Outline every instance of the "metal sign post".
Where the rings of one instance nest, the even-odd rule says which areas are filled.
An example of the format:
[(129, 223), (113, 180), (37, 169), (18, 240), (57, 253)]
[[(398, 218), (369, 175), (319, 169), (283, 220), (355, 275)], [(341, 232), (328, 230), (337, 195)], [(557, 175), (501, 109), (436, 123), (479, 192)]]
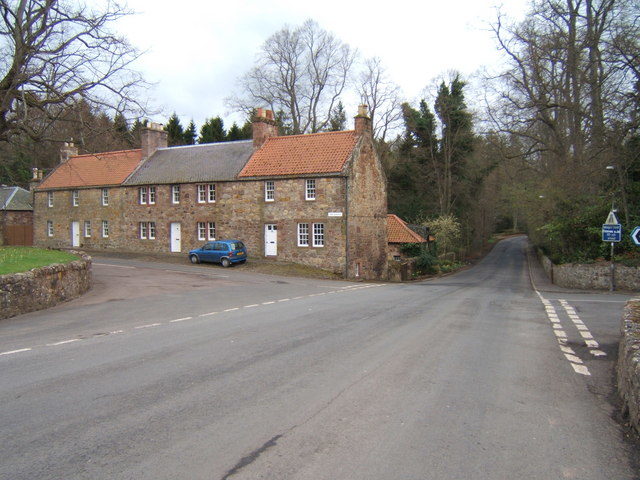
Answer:
[(613, 209), (612, 209), (609, 214), (606, 221), (602, 226), (602, 241), (611, 243), (610, 270), (610, 291), (615, 291), (615, 275), (614, 252), (614, 247), (615, 243), (620, 242), (622, 238), (622, 228)]

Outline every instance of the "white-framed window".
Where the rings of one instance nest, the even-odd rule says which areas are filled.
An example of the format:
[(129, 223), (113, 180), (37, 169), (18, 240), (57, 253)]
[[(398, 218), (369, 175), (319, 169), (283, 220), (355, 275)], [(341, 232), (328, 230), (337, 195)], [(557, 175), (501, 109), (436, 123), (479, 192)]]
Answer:
[(206, 185), (202, 184), (198, 184), (197, 187), (197, 202), (200, 203), (205, 203), (206, 201)]
[(139, 187), (139, 204), (143, 205), (147, 204), (147, 187)]
[(54, 233), (53, 221), (49, 220), (47, 222), (47, 236), (49, 237), (53, 237)]
[(208, 240), (215, 240), (216, 232), (215, 222), (208, 222), (207, 224), (207, 228)]
[(215, 184), (209, 184), (208, 187), (208, 202), (211, 203), (215, 203), (216, 201), (216, 188)]
[(324, 223), (313, 223), (313, 247), (324, 247)]
[(206, 223), (204, 222), (197, 222), (197, 232), (198, 240), (205, 240), (206, 238)]
[(84, 223), (84, 237), (91, 237), (91, 221), (87, 220), (85, 220)]
[(101, 226), (102, 236), (104, 238), (108, 238), (109, 236), (109, 225), (107, 220), (102, 220), (102, 228)]
[(314, 179), (309, 179), (305, 180), (305, 199), (308, 200), (315, 200), (316, 198), (316, 180)]
[(275, 182), (273, 181), (265, 181), (265, 201), (268, 202), (273, 202), (275, 199)]
[(156, 203), (156, 188), (155, 186), (151, 186), (149, 187), (148, 196), (148, 204), (150, 204), (151, 205)]
[(215, 184), (198, 184), (197, 187), (197, 203), (215, 203), (216, 199), (216, 191)]
[(139, 225), (139, 233), (140, 239), (147, 239), (148, 235), (148, 233), (147, 222), (140, 222)]
[(47, 201), (48, 207), (53, 207), (54, 205), (54, 192), (47, 192)]
[(72, 204), (74, 207), (79, 206), (79, 191), (77, 190), (73, 190), (72, 193)]
[(107, 188), (103, 188), (101, 193), (102, 205), (104, 206), (108, 206), (109, 202), (109, 189)]
[(155, 239), (156, 237), (156, 226), (155, 222), (148, 222), (148, 225), (149, 239)]
[(298, 223), (298, 247), (309, 247), (309, 223)]
[(180, 185), (174, 185), (171, 187), (172, 195), (172, 203), (175, 204), (179, 204), (180, 202)]

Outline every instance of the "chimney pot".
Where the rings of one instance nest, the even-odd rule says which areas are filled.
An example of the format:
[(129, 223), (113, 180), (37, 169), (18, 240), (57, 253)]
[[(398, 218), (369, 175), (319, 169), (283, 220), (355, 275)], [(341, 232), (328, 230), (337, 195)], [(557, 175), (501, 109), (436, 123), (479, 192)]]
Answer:
[(371, 120), (368, 114), (368, 105), (361, 104), (358, 108), (358, 113), (355, 118), (354, 125), (356, 136), (362, 136), (366, 134), (370, 136), (372, 135), (372, 129)]
[(74, 156), (78, 155), (78, 148), (71, 142), (64, 142), (60, 149), (59, 155), (60, 159), (60, 163), (64, 163)]

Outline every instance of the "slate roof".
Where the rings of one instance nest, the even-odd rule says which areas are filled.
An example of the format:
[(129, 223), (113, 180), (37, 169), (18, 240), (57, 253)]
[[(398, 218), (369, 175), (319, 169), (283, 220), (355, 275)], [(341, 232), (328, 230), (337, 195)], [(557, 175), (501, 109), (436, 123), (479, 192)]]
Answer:
[(32, 194), (28, 191), (20, 187), (14, 186), (15, 187), (0, 186), (0, 210), (25, 211), (29, 211), (33, 210), (32, 201)]
[(288, 136), (270, 137), (255, 153), (240, 173), (238, 177), (288, 176), (292, 175), (340, 173), (353, 151), (358, 139), (354, 130), (349, 131), (331, 132)]
[(119, 185), (131, 174), (138, 165), (141, 159), (141, 149), (136, 149), (74, 156), (54, 169), (38, 186), (36, 190), (42, 190), (58, 188), (86, 187), (108, 185)]
[(387, 214), (387, 233), (388, 243), (423, 243), (427, 241), (422, 237), (409, 228), (405, 222), (397, 216), (393, 214)]
[(253, 140), (243, 140), (242, 141), (226, 142), (199, 145), (163, 148), (158, 150), (139, 167), (124, 184), (129, 185), (187, 183), (214, 181), (227, 181), (234, 180), (253, 152)]

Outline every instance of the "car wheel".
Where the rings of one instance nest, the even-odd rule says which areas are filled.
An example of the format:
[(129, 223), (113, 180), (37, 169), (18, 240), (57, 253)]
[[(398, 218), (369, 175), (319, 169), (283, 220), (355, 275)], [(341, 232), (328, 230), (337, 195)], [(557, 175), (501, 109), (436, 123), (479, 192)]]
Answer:
[(197, 255), (192, 255), (189, 257), (192, 264), (198, 264), (199, 262), (199, 257), (198, 259)]
[(223, 258), (221, 261), (222, 267), (229, 267), (231, 264), (230, 260), (227, 258)]

